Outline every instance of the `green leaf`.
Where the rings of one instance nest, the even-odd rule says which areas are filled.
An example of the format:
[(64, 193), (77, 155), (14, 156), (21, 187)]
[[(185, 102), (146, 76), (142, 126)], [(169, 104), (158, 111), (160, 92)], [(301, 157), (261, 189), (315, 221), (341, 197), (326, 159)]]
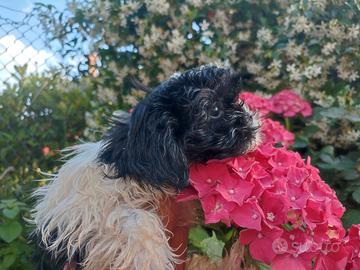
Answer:
[(296, 138), (296, 139), (293, 145), (291, 146), (294, 148), (306, 148), (308, 146), (308, 142), (307, 138), (303, 137), (300, 137)]
[(356, 168), (357, 164), (357, 163), (353, 161), (353, 160), (346, 156), (340, 156), (339, 158), (338, 167), (339, 165), (339, 170), (348, 170)]
[(189, 232), (189, 239), (190, 243), (196, 247), (201, 248), (201, 243), (204, 239), (209, 238), (209, 235), (205, 229), (200, 226), (196, 226), (196, 227), (191, 228)]
[(260, 262), (256, 261), (256, 265), (258, 266), (260, 270), (272, 270), (272, 268), (270, 266)]
[(346, 115), (345, 118), (346, 119), (350, 121), (351, 122), (356, 123), (360, 122), (360, 117), (358, 116)]
[(343, 224), (345, 228), (348, 228), (352, 226), (350, 225), (356, 224), (360, 224), (360, 210), (354, 209), (348, 209), (345, 213), (343, 217), (342, 218)]
[(330, 145), (329, 145), (327, 146), (326, 146), (321, 149), (321, 153), (323, 154), (327, 154), (331, 156), (332, 158), (334, 155), (334, 147)]
[(289, 231), (293, 230), (293, 228), (291, 224), (285, 223), (287, 224), (284, 224), (282, 225), (285, 230)]
[(326, 110), (323, 110), (320, 114), (324, 117), (336, 119), (340, 119), (344, 118), (347, 114), (345, 110), (342, 108), (337, 107), (333, 107)]
[(223, 251), (225, 244), (225, 243), (217, 239), (215, 232), (213, 230), (212, 235), (212, 237), (207, 238), (202, 241), (201, 244), (201, 250), (209, 257), (211, 261), (217, 261), (221, 259), (222, 257)]
[(16, 260), (16, 254), (8, 254), (4, 256), (2, 261), (0, 261), (0, 269), (4, 270), (9, 269), (9, 267), (13, 265)]
[(314, 125), (308, 125), (310, 126), (306, 126), (304, 130), (304, 135), (306, 135), (308, 137), (312, 136), (314, 134), (318, 131), (319, 131), (319, 127)]
[(326, 154), (321, 154), (320, 156), (321, 160), (325, 162), (330, 164), (334, 164), (335, 162), (335, 160), (330, 156)]
[(355, 180), (359, 178), (359, 173), (355, 170), (346, 170), (342, 172), (342, 174), (345, 180), (351, 181)]
[(352, 197), (356, 202), (360, 204), (360, 187), (358, 188), (352, 193)]
[(20, 223), (16, 221), (8, 221), (0, 225), (0, 238), (6, 242), (9, 243), (16, 239), (21, 233), (22, 231), (22, 227)]
[(226, 233), (225, 237), (224, 241), (225, 239), (225, 242), (227, 242), (235, 235), (236, 231), (236, 230), (237, 229), (233, 228), (231, 229)]
[(4, 211), (2, 211), (5, 217), (10, 218), (8, 219), (12, 219), (16, 217), (20, 210), (18, 207), (13, 207), (15, 208), (6, 208), (2, 210)]

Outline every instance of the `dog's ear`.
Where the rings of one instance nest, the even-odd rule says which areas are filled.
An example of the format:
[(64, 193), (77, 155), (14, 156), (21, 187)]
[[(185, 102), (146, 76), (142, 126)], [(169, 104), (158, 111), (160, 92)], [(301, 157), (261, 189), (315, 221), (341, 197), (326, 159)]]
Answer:
[(175, 135), (175, 131), (178, 127), (178, 121), (170, 112), (160, 106), (151, 106), (146, 104), (140, 103), (133, 112), (131, 118), (126, 151), (127, 162), (129, 162), (129, 174), (134, 174), (139, 180), (143, 180), (154, 186), (172, 186), (178, 189), (184, 188), (188, 182), (188, 166), (186, 157), (184, 153), (182, 142)]
[(115, 177), (130, 177), (136, 180), (141, 184), (149, 184), (158, 188), (169, 186), (174, 187), (179, 190), (185, 187), (188, 183), (188, 163), (183, 148), (183, 143), (175, 135), (175, 130), (178, 126), (177, 120), (171, 113), (160, 106), (152, 107), (149, 104), (139, 103), (132, 112), (129, 124), (125, 126), (119, 126), (120, 131), (117, 132), (113, 131), (112, 134), (119, 137), (110, 136), (107, 141), (104, 152), (100, 155), (100, 160), (111, 165), (114, 169)]

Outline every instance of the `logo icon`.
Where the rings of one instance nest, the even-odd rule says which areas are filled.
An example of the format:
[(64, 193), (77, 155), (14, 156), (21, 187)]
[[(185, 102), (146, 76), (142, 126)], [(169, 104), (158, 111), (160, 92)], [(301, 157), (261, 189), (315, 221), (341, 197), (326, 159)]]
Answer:
[(288, 244), (286, 240), (282, 238), (278, 238), (274, 240), (272, 244), (272, 248), (275, 254), (284, 254), (288, 249)]

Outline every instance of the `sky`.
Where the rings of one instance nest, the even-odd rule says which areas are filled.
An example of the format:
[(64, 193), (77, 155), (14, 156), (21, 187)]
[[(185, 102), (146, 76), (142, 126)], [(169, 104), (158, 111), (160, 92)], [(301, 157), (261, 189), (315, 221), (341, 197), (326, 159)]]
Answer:
[(11, 29), (11, 25), (5, 23), (6, 18), (20, 23), (31, 10), (35, 2), (40, 2), (46, 4), (54, 4), (60, 11), (66, 8), (66, 0), (0, 0), (0, 94), (4, 86), (5, 81), (12, 83), (14, 80), (9, 78), (14, 70), (14, 65), (21, 65), (28, 64), (28, 73), (36, 71), (41, 71), (52, 65), (56, 65), (57, 60), (53, 53), (49, 49), (45, 48), (43, 41), (36, 36), (42, 34), (37, 31), (41, 31), (41, 29), (37, 28), (32, 32), (26, 32), (23, 37), (22, 34), (26, 31), (19, 31)]
[[(1, 16), (10, 18), (14, 20), (21, 20), (25, 14), (21, 13), (22, 12), (26, 12), (24, 13), (31, 11), (32, 7), (33, 7), (34, 3), (38, 2), (46, 4), (51, 4), (55, 6), (59, 9), (64, 9), (66, 6), (66, 0), (0, 0), (0, 12)], [(11, 9), (17, 10), (17, 12), (8, 10), (3, 7), (5, 7)]]

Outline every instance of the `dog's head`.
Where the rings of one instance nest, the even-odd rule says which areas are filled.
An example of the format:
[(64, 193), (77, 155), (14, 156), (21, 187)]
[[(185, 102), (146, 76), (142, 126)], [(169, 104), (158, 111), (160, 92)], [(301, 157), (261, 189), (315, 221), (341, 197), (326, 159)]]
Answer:
[(126, 119), (118, 120), (105, 137), (105, 145), (100, 157), (100, 161), (111, 165), (115, 173), (114, 177), (129, 177), (136, 180), (142, 184), (149, 184), (156, 187), (174, 187), (179, 190), (188, 185), (188, 168), (191, 163), (205, 162), (211, 159), (221, 159), (242, 154), (253, 148), (257, 140), (257, 130), (259, 125), (253, 113), (249, 112), (242, 102), (238, 102), (238, 96), (241, 89), (241, 77), (229, 70), (212, 66), (196, 68), (174, 76), (160, 84), (141, 102), (134, 109), (128, 121)]

